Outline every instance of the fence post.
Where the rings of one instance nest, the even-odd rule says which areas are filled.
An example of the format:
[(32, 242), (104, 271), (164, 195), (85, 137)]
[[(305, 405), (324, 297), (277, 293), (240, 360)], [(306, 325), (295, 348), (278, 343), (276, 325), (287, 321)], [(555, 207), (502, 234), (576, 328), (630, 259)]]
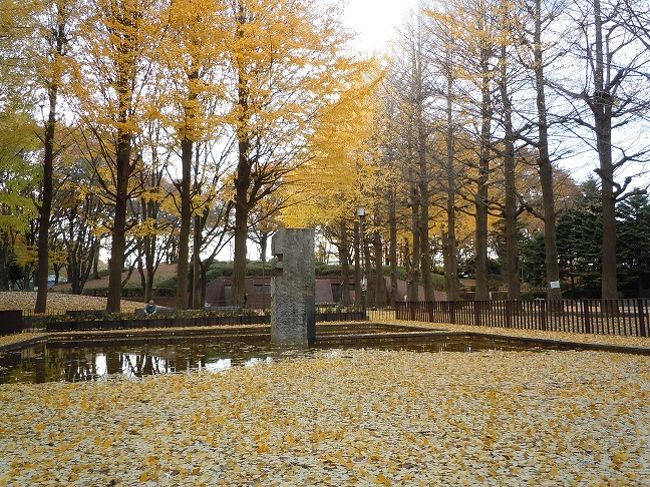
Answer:
[(450, 316), (450, 323), (452, 324), (456, 324), (455, 311), (456, 303), (455, 301), (451, 301), (449, 302)]
[(512, 306), (511, 308), (512, 303), (510, 300), (506, 300), (505, 303), (506, 323), (506, 327), (511, 329), (512, 325)]
[(475, 322), (475, 326), (479, 326), (481, 325), (480, 312), (480, 302), (475, 300), (474, 302), (473, 300), (474, 312)]
[(638, 320), (639, 324), (639, 333), (641, 337), (647, 337), (648, 335), (647, 324), (645, 320), (645, 312), (643, 300), (641, 297), (637, 301), (638, 316), (639, 316)]
[(544, 331), (548, 330), (547, 329), (546, 303), (546, 300), (541, 300), (539, 301), (540, 305), (540, 317), (541, 329)]
[(583, 311), (585, 327), (585, 333), (589, 334), (592, 333), (591, 324), (589, 305), (589, 301), (587, 300), (582, 300)]

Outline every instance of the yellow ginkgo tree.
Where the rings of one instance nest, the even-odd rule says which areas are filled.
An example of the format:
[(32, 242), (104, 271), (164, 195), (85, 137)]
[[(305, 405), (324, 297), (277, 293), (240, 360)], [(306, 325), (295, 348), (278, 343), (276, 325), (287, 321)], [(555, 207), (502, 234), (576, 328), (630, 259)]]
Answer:
[(309, 155), (305, 163), (286, 177), (287, 184), (283, 191), (287, 196), (288, 201), (282, 216), (285, 223), (290, 226), (304, 226), (332, 224), (356, 214), (355, 206), (360, 203), (363, 179), (371, 169), (372, 145), (375, 132), (376, 92), (382, 74), (374, 62), (360, 64), (349, 80), (348, 85), (341, 90), (336, 101), (324, 107), (313, 132), (307, 139)]
[(159, 62), (160, 82), (165, 93), (161, 101), (167, 106), (161, 107), (166, 125), (172, 127), (180, 154), (181, 164), (180, 178), (173, 180), (179, 195), (180, 225), (178, 248), (176, 307), (182, 309), (188, 306), (188, 272), (189, 244), (193, 211), (192, 199), (196, 181), (192, 180), (192, 166), (196, 156), (197, 144), (216, 134), (214, 127), (219, 127), (223, 121), (215, 110), (224, 105), (218, 102), (224, 98), (223, 71), (219, 68), (225, 56), (225, 3), (217, 0), (175, 0), (167, 5), (161, 18), (167, 19), (166, 34), (156, 52), (156, 57)]
[(356, 298), (361, 296), (360, 252), (359, 231), (355, 228), (358, 207), (374, 208), (376, 194), (373, 190), (378, 178), (385, 178), (386, 173), (379, 174), (377, 163), (379, 157), (376, 124), (378, 107), (376, 94), (384, 74), (375, 60), (359, 63), (356, 70), (348, 78), (348, 82), (337, 94), (337, 100), (324, 108), (314, 131), (308, 139), (309, 157), (303, 165), (287, 177), (287, 184), (283, 191), (287, 199), (287, 204), (282, 213), (282, 220), (289, 226), (320, 226), (325, 237), (333, 243), (338, 251), (338, 259), (341, 266), (342, 300), (345, 305), (349, 301), (350, 250), (351, 245), (354, 252)]
[(89, 157), (97, 176), (97, 181), (113, 207), (113, 217), (111, 225), (111, 243), (107, 311), (116, 312), (120, 310), (122, 275), (126, 242), (128, 201), (139, 187), (133, 176), (142, 162), (140, 156), (134, 149), (135, 139), (140, 130), (142, 121), (152, 116), (147, 104), (147, 87), (151, 85), (153, 75), (151, 53), (162, 35), (160, 25), (160, 3), (156, 0), (89, 0), (85, 3), (88, 13), (79, 27), (78, 44), (74, 53), (73, 88), (76, 99), (76, 113), (94, 137), (93, 150), (97, 150), (97, 157)]
[(278, 189), (283, 183), (286, 176), (308, 159), (307, 138), (312, 133), (324, 106), (336, 100), (332, 99), (354, 65), (344, 52), (347, 37), (342, 30), (338, 9), (315, 0), (285, 0), (272, 2), (261, 0), (230, 0), (227, 4), (226, 43), (228, 47), (226, 71), (228, 89), (226, 97), (230, 107), (227, 120), (236, 136), (235, 172), (233, 194), (235, 213), (234, 246), (234, 265), (232, 289), (232, 299), (235, 304), (243, 303), (247, 240), (250, 212), (259, 201)]

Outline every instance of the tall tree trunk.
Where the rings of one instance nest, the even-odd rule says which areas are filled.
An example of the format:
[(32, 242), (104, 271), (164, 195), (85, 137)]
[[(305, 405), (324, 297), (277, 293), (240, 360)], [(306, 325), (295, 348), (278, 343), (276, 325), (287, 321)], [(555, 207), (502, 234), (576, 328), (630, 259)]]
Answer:
[(397, 226), (396, 203), (396, 191), (394, 188), (390, 191), (389, 204), (389, 231), (390, 235), (389, 248), (390, 272), (390, 306), (394, 307), (399, 299), (398, 292), (397, 263)]
[[(133, 171), (131, 164), (131, 155), (133, 135), (129, 127), (132, 115), (132, 92), (135, 75), (135, 69), (129, 56), (134, 53), (135, 48), (132, 43), (133, 39), (129, 36), (117, 40), (119, 51), (125, 56), (117, 61), (116, 72), (116, 87), (118, 103), (117, 112), (115, 170), (115, 210), (112, 231), (111, 254), (110, 258), (108, 291), (106, 308), (106, 312), (120, 312), (122, 285), (122, 274), (126, 245), (126, 236), (127, 210), (129, 198), (129, 178)], [(129, 11), (128, 18), (119, 19), (134, 29), (136, 25), (135, 14)]]
[(111, 252), (109, 271), (109, 279), (106, 312), (120, 312), (122, 284), (122, 275), (126, 242), (126, 216), (128, 197), (127, 187), (128, 183), (131, 145), (131, 135), (120, 130), (118, 137), (117, 172), (118, 172), (115, 211), (112, 233)]
[(179, 309), (186, 309), (189, 303), (188, 294), (189, 240), (190, 239), (192, 215), (191, 208), (191, 170), (194, 151), (194, 142), (187, 137), (184, 137), (181, 142), (182, 179), (179, 186), (181, 201), (181, 214), (178, 249), (176, 307)]
[(421, 197), (419, 223), (420, 251), (420, 270), (424, 291), (424, 299), (427, 301), (434, 301), (435, 299), (432, 276), (431, 251), (431, 247), (429, 239), (429, 199), (428, 182), (420, 185), (420, 193)]
[(260, 244), (260, 259), (262, 263), (266, 263), (266, 256), (268, 244), (269, 233), (263, 231), (260, 235), (259, 246)]
[(8, 245), (6, 239), (4, 235), (0, 233), (0, 291), (9, 291), (8, 257)]
[(144, 300), (146, 302), (148, 302), (154, 298), (153, 294), (154, 276), (154, 272), (153, 268), (149, 267), (145, 267), (144, 271), (145, 277)]
[[(45, 128), (44, 147), (43, 178), (41, 204), (39, 210), (38, 263), (38, 289), (35, 306), (35, 313), (44, 313), (46, 309), (48, 286), (49, 264), (49, 233), (52, 201), (53, 195), (53, 178), (54, 144), (56, 125), (56, 116), (59, 81), (55, 74), (48, 87), (48, 97), (49, 105), (48, 120)], [(57, 6), (57, 24), (54, 33), (54, 62), (57, 63), (63, 54), (66, 37), (65, 28), (65, 16)]]
[(176, 294), (176, 307), (179, 309), (186, 309), (188, 304), (188, 275), (189, 253), (189, 240), (191, 229), (191, 196), (190, 192), (191, 184), (191, 168), (193, 156), (193, 141), (184, 137), (181, 143), (182, 179), (180, 186), (181, 208), (181, 215), (179, 235), (178, 250)]
[[(70, 252), (68, 255), (67, 276), (67, 280), (71, 287), (71, 294), (79, 294), (78, 287), (78, 280), (77, 273), (78, 267), (76, 263), (76, 255)], [(110, 268), (110, 258), (109, 260), (109, 270)]]
[(201, 263), (201, 302), (206, 303), (207, 287), (207, 267), (206, 263), (202, 262)]
[(192, 265), (188, 265), (188, 308), (192, 309), (192, 304), (194, 300), (194, 267), (192, 262)]
[(244, 301), (246, 266), (247, 249), (246, 245), (248, 233), (248, 211), (246, 205), (236, 205), (235, 212), (234, 256), (232, 280), (232, 289), (231, 293), (232, 304), (239, 305), (243, 305)]
[[(240, 127), (237, 131), (238, 145), (238, 157), (237, 172), (235, 178), (235, 220), (234, 243), (234, 256), (231, 295), (232, 305), (244, 305), (245, 286), (248, 225), (248, 220), (251, 209), (251, 200), (249, 196), (249, 188), (251, 184), (253, 162), (250, 157), (251, 147), (251, 141), (248, 129), (250, 120), (249, 107), (249, 97), (247, 80), (241, 73), (238, 80), (238, 105), (241, 110), (239, 121)], [(243, 35), (242, 31), (238, 31), (239, 35)]]
[(453, 69), (451, 55), (448, 48), (446, 56), (447, 83), (446, 100), (446, 122), (447, 126), (446, 141), (446, 199), (447, 229), (444, 239), (444, 248), (445, 286), (448, 301), (456, 301), (459, 297), (458, 266), (456, 235), (456, 183), (454, 134), (453, 105), (452, 93), (453, 89)]
[(139, 248), (138, 253), (136, 264), (137, 269), (140, 280), (141, 289), (143, 290), (143, 303), (147, 303), (150, 298), (148, 300), (146, 291), (147, 287), (146, 277), (145, 273), (144, 266), (142, 259), (142, 254)]
[(31, 274), (29, 265), (27, 265), (23, 267), (23, 276), (21, 289), (24, 290), (29, 290), (30, 288), (30, 278)]
[(482, 78), (481, 123), (479, 165), (479, 174), (477, 182), (477, 191), (475, 200), (476, 214), (475, 264), (476, 268), (476, 300), (485, 300), (489, 299), (488, 286), (488, 259), (487, 255), (488, 233), (488, 179), (489, 175), (491, 150), (490, 145), (492, 111), (490, 93), (490, 73), (489, 60), (490, 54), (488, 48), (484, 47), (481, 50), (481, 74)]
[(553, 180), (553, 168), (550, 158), (548, 140), (548, 128), (545, 89), (545, 83), (542, 40), (542, 13), (541, 0), (535, 0), (534, 64), (536, 89), (536, 100), (538, 116), (539, 149), (539, 157), (538, 162), (543, 202), (544, 224), (545, 261), (547, 284), (547, 299), (552, 300), (561, 299), (561, 289), (557, 287), (551, 287), (551, 282), (559, 285), (560, 279), (557, 248), (556, 219)]
[[(611, 151), (611, 119), (604, 118), (596, 121), (596, 130), (601, 133), (598, 137), (601, 184), (602, 210), (602, 273), (601, 294), (602, 300), (613, 300), (618, 298), (617, 287), (616, 227), (616, 198), (613, 187), (614, 174)], [(612, 108), (605, 108), (606, 112)]]
[(432, 301), (435, 299), (432, 279), (431, 248), (429, 240), (429, 206), (430, 202), (429, 179), (429, 171), (426, 150), (426, 136), (424, 132), (424, 122), (421, 116), (418, 119), (418, 158), (419, 172), (418, 191), (420, 199), (419, 204), (420, 215), (419, 216), (419, 232), (420, 260), (420, 270), (424, 291), (424, 297), (426, 301)]
[(447, 300), (451, 301), (455, 301), (459, 299), (458, 263), (457, 253), (456, 234), (455, 228), (456, 222), (455, 194), (447, 193), (447, 229), (444, 236), (444, 243), (443, 252), (445, 272), (445, 287), (447, 295)]
[(349, 246), (346, 222), (342, 219), (339, 224), (340, 239), (338, 247), (339, 255), (339, 260), (341, 267), (341, 303), (344, 305), (350, 305), (350, 298), (349, 279), (350, 275), (349, 256)]
[(195, 69), (187, 74), (187, 82), (190, 87), (184, 109), (185, 121), (182, 134), (181, 147), (182, 180), (178, 186), (181, 199), (181, 217), (179, 235), (179, 241), (177, 269), (177, 284), (176, 305), (177, 309), (186, 309), (190, 304), (188, 293), (189, 245), (192, 220), (192, 210), (191, 205), (192, 201), (192, 176), (191, 172), (195, 146), (194, 139), (195, 122), (196, 116), (194, 107), (197, 102), (197, 93), (192, 87), (199, 77), (199, 72)]
[(383, 273), (383, 245), (381, 235), (377, 232), (373, 232), (373, 248), (375, 260), (375, 271), (374, 302), (375, 307), (381, 307), (385, 306), (386, 300), (386, 290), (385, 279)]
[(505, 41), (501, 41), (499, 90), (503, 107), (504, 139), (503, 157), (504, 169), (505, 203), (503, 214), (505, 222), (506, 244), (506, 268), (508, 296), (509, 300), (516, 300), (520, 298), (520, 291), (517, 219), (516, 169), (514, 143), (515, 136), (513, 131), (512, 114), (512, 106), (508, 84), (507, 55)]
[[(145, 235), (138, 244), (142, 246), (142, 256), (141, 260), (143, 266), (142, 273), (144, 277), (144, 302), (148, 302), (153, 299), (154, 276), (157, 270), (158, 264), (156, 257), (158, 240), (158, 236), (155, 232), (153, 235)], [(154, 201), (143, 198), (140, 201), (141, 212), (143, 220), (151, 219), (157, 222), (159, 210), (159, 203)], [(159, 180), (153, 174), (150, 183), (152, 186), (159, 185)]]
[(82, 266), (80, 274), (80, 289), (79, 294), (81, 294), (90, 275), (92, 268), (92, 255), (87, 255), (83, 261), (82, 259)]
[(361, 277), (360, 248), (360, 228), (359, 223), (355, 221), (354, 228), (353, 244), (355, 283), (354, 281), (355, 295), (355, 304), (359, 306), (362, 302), (361, 281), (362, 275)]
[(98, 238), (94, 247), (93, 254), (92, 279), (96, 280), (100, 279), (99, 270), (99, 264), (100, 246), (100, 242), (99, 238)]
[[(54, 143), (56, 120), (56, 109), (58, 90), (58, 85), (54, 83), (48, 88), (49, 108), (48, 119), (45, 132), (42, 195), (39, 213), (38, 256), (38, 288), (35, 306), (35, 313), (44, 313), (46, 309), (48, 288), (49, 260), (49, 232), (53, 192), (53, 177)], [(63, 40), (57, 40), (57, 44), (62, 50)], [(62, 35), (62, 26), (59, 26), (59, 30)]]
[(606, 62), (604, 52), (604, 45), (601, 6), (600, 0), (594, 0), (594, 5), (595, 53), (594, 92), (591, 106), (594, 117), (597, 146), (600, 167), (598, 173), (601, 179), (602, 217), (602, 249), (601, 264), (602, 268), (601, 297), (605, 300), (617, 299), (616, 230), (616, 215), (615, 211), (616, 197), (614, 190), (614, 167), (612, 157), (612, 106), (614, 98), (609, 92), (609, 88), (606, 84), (605, 76)]
[[(153, 299), (153, 294), (154, 278), (157, 266), (155, 260), (157, 238), (154, 234), (153, 236), (147, 236), (144, 238), (145, 252), (144, 258), (145, 262), (144, 270), (146, 278), (145, 297), (145, 303)], [(149, 215), (153, 215), (151, 212)]]
[(420, 218), (418, 191), (415, 184), (411, 184), (411, 229), (413, 245), (412, 257), (409, 272), (409, 277), (407, 293), (409, 301), (419, 301), (419, 287), (420, 277), (419, 266), (421, 261), (420, 254), (421, 247), (420, 242), (420, 233), (419, 216)]
[(201, 263), (200, 252), (202, 240), (202, 229), (201, 218), (198, 214), (194, 219), (193, 257), (192, 260), (192, 309), (199, 309), (203, 308), (204, 303), (201, 298)]
[(367, 306), (369, 302), (374, 301), (375, 291), (376, 293), (375, 280), (372, 278), (374, 273), (371, 265), (370, 254), (370, 240), (366, 234), (366, 226), (365, 217), (361, 219), (360, 227), (361, 243), (361, 248), (362, 254), (361, 258), (362, 262), (362, 274), (365, 278), (366, 288), (365, 305)]

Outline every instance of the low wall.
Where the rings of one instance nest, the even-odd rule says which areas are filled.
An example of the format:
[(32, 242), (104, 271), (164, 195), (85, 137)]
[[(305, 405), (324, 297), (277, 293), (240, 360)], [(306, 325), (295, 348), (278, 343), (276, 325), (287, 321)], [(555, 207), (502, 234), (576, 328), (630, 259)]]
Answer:
[[(104, 330), (117, 329), (191, 327), (230, 325), (270, 324), (270, 315), (264, 315), (232, 315), (226, 316), (220, 315), (192, 317), (178, 317), (170, 316), (166, 317), (134, 318), (130, 317), (111, 319), (45, 319), (43, 324), (46, 332), (58, 332), (84, 330)], [(367, 320), (367, 315), (361, 311), (353, 311), (349, 312), (336, 312), (316, 313), (316, 322), (349, 321), (362, 321)], [(32, 326), (37, 325), (33, 322)]]
[(0, 335), (7, 335), (17, 333), (22, 333), (24, 325), (23, 322), (23, 315), (22, 311), (18, 310), (2, 310), (0, 313)]

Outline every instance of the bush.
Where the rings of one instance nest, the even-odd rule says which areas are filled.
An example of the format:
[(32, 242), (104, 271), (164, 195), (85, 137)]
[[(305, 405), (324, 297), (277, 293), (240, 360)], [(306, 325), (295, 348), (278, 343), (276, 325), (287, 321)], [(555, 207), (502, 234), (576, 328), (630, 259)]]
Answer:
[(176, 286), (176, 278), (175, 276), (168, 279), (160, 281), (156, 283), (156, 289), (160, 291), (161, 290), (168, 290), (172, 291), (172, 296), (174, 292), (175, 294)]
[[(246, 276), (269, 276), (276, 263), (276, 259), (272, 259), (264, 263), (260, 261), (252, 261), (247, 263), (246, 272)], [(219, 277), (230, 277), (233, 273), (233, 262), (222, 262), (218, 261), (213, 263), (206, 273), (207, 281), (209, 282)]]
[(170, 297), (175, 296), (176, 293), (175, 286), (173, 288), (169, 287), (157, 287), (153, 289), (153, 295), (156, 297)]
[(522, 300), (526, 300), (545, 299), (547, 294), (545, 289), (535, 289), (524, 292), (521, 293), (520, 298)]

